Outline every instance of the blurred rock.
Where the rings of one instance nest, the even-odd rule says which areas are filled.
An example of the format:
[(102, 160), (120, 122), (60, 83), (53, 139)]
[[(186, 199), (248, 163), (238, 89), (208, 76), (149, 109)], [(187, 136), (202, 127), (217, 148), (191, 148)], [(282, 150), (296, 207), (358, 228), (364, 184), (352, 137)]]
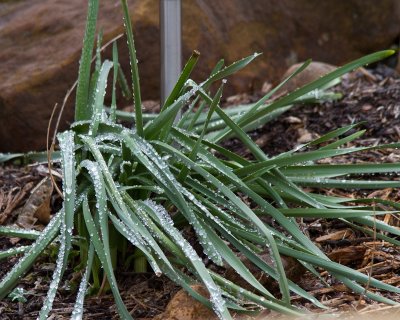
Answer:
[(301, 144), (310, 142), (315, 139), (317, 138), (316, 134), (309, 132), (307, 129), (303, 128), (298, 128), (297, 131), (298, 137), (296, 142)]
[(244, 104), (248, 104), (252, 102), (251, 97), (251, 96), (246, 93), (240, 93), (242, 94), (237, 94), (226, 98), (227, 107), (230, 107), (235, 105)]
[[(400, 2), (395, 0), (382, 0), (378, 6), (374, 0), (323, 1), (313, 0), (253, 0), (250, 5), (246, 0), (226, 0), (218, 1), (188, 0), (182, 2), (183, 24), (183, 55), (186, 59), (193, 49), (200, 49), (201, 56), (194, 78), (200, 80), (205, 78), (217, 61), (221, 58), (230, 63), (256, 51), (265, 53), (239, 74), (230, 78), (224, 94), (228, 96), (236, 93), (260, 88), (265, 81), (276, 84), (285, 70), (294, 63), (310, 58), (339, 65), (368, 53), (389, 47), (400, 34)], [(66, 92), (76, 79), (86, 15), (86, 1), (70, 0), (21, 0), (0, 2), (0, 151), (22, 151), (44, 149), (46, 127), (55, 102), (61, 103)], [(157, 0), (131, 0), (129, 4), (134, 23), (143, 95), (143, 99), (159, 99), (159, 16)], [(123, 31), (120, 1), (101, 1), (98, 26), (104, 30), (104, 42), (108, 41)], [(124, 38), (119, 43), (120, 59), (127, 75), (129, 68)], [(72, 119), (74, 98), (71, 96), (60, 130), (65, 128)], [(110, 49), (105, 52), (104, 57), (111, 58)]]
[(293, 116), (288, 116), (283, 119), (286, 123), (293, 124), (302, 124), (303, 122), (300, 118)]
[[(205, 319), (212, 320), (216, 320), (218, 319), (214, 312), (210, 309), (205, 306), (201, 303), (190, 296), (185, 290), (182, 289), (176, 293), (167, 306), (166, 310), (161, 314), (155, 317), (153, 320), (201, 320)], [(193, 285), (192, 287), (195, 291), (208, 299), (209, 295), (208, 291), (201, 285)]]
[[(307, 84), (325, 75), (330, 72), (334, 71), (337, 67), (326, 63), (318, 62), (311, 62), (305, 69), (289, 81), (279, 92), (285, 91), (290, 92)], [(286, 71), (281, 79), (282, 81), (289, 76), (299, 68), (304, 63), (297, 63), (293, 65)]]

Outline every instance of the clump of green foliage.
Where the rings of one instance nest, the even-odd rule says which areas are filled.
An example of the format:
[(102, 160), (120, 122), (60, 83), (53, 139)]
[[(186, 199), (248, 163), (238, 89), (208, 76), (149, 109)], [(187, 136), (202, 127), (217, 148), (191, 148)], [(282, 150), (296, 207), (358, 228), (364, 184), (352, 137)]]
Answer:
[[(262, 125), (288, 110), (295, 103), (335, 98), (337, 95), (324, 91), (344, 74), (362, 65), (374, 62), (391, 55), (393, 51), (378, 52), (354, 61), (315, 81), (273, 102), (269, 102), (272, 95), (293, 77), (307, 67), (308, 62), (256, 103), (225, 110), (220, 107), (225, 78), (244, 67), (259, 55), (255, 54), (227, 66), (220, 60), (207, 79), (200, 83), (191, 80), (190, 75), (199, 57), (195, 52), (185, 66), (179, 79), (158, 115), (142, 114), (139, 76), (131, 24), (126, 0), (121, 0), (131, 63), (132, 88), (135, 108), (134, 115), (117, 111), (116, 90), (120, 73), (116, 43), (113, 48), (113, 61), (102, 61), (98, 49), (95, 72), (90, 71), (99, 0), (89, 0), (88, 16), (76, 95), (75, 120), (70, 129), (57, 135), (60, 148), (59, 159), (63, 172), (63, 206), (41, 234), (1, 226), (0, 233), (36, 240), (30, 245), (0, 253), (1, 258), (23, 253), (22, 258), (0, 282), (0, 297), (5, 298), (49, 244), (58, 244), (58, 255), (54, 272), (39, 319), (45, 319), (50, 313), (57, 289), (61, 283), (72, 249), (80, 251), (82, 276), (72, 316), (73, 320), (82, 318), (84, 301), (88, 287), (100, 289), (101, 278), (107, 282), (113, 294), (121, 319), (132, 319), (122, 300), (114, 272), (117, 266), (126, 263), (129, 246), (136, 248), (135, 267), (142, 270), (147, 262), (157, 275), (164, 274), (184, 288), (194, 297), (213, 309), (221, 319), (231, 319), (230, 311), (245, 312), (249, 304), (258, 309), (266, 308), (292, 315), (299, 315), (304, 312), (291, 305), (291, 293), (299, 295), (320, 307), (325, 307), (311, 295), (287, 278), (280, 255), (294, 257), (318, 278), (317, 268), (325, 269), (353, 291), (374, 300), (390, 304), (394, 302), (366, 288), (374, 288), (400, 294), (400, 289), (330, 260), (300, 229), (294, 218), (309, 217), (337, 219), (368, 234), (376, 234), (377, 238), (398, 245), (399, 230), (374, 217), (400, 209), (398, 204), (378, 199), (349, 199), (318, 194), (318, 188), (374, 188), (399, 187), (400, 181), (362, 181), (362, 174), (399, 172), (399, 163), (328, 165), (317, 164), (320, 159), (380, 148), (397, 148), (399, 144), (368, 147), (342, 147), (363, 134), (363, 130), (353, 133), (357, 124), (335, 130), (305, 145), (274, 157), (268, 157), (245, 133)], [(183, 235), (181, 230), (190, 225), (205, 254), (214, 265), (232, 267), (254, 290), (246, 290), (206, 267), (202, 259)], [(281, 297), (275, 296), (262, 286), (242, 262), (238, 255), (245, 257), (279, 284)], [(232, 137), (240, 139), (255, 159), (249, 160), (224, 148), (219, 142)], [(110, 108), (104, 108), (107, 80), (112, 69), (112, 102)], [(210, 299), (205, 299), (190, 287), (195, 283), (202, 283), (209, 293)], [(274, 262), (273, 267), (260, 258), (259, 252), (268, 250)], [(263, 221), (262, 216), (272, 217), (280, 227), (279, 231)], [(128, 128), (117, 123), (118, 118), (134, 121), (133, 128)], [(256, 205), (254, 210), (244, 202), (244, 196)], [(373, 206), (372, 202), (385, 204), (386, 210)], [(219, 86), (212, 96), (209, 89), (212, 84)], [(302, 186), (311, 186), (315, 192), (302, 190)], [(177, 114), (182, 111), (182, 118), (176, 123)]]

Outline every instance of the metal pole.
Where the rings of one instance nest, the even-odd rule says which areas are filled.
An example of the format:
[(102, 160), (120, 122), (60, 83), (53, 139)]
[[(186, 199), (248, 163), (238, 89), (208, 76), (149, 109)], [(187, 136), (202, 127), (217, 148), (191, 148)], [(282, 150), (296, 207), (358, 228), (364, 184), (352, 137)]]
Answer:
[(181, 51), (182, 53), (181, 44), (181, 0), (160, 0), (160, 26), (161, 48), (161, 107), (172, 90), (179, 77), (181, 70)]

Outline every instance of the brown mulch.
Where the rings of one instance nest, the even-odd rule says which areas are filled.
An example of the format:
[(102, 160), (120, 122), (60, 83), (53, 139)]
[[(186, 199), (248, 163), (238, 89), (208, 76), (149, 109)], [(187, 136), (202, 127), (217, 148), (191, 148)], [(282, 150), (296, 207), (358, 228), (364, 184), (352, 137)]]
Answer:
[[(262, 128), (250, 134), (258, 142), (267, 154), (274, 155), (291, 149), (304, 142), (309, 137), (315, 138), (329, 131), (342, 126), (363, 121), (367, 121), (361, 127), (367, 130), (365, 134), (352, 145), (371, 145), (382, 143), (398, 142), (400, 137), (400, 78), (390, 69), (384, 66), (379, 66), (375, 70), (366, 72), (356, 71), (344, 78), (335, 91), (343, 93), (343, 99), (324, 103), (320, 105), (299, 105)], [(395, 286), (400, 286), (400, 248), (351, 229), (347, 225), (336, 220), (304, 219), (298, 222), (303, 229), (327, 254), (332, 259)], [(152, 274), (135, 274), (121, 268), (117, 274), (123, 299), (135, 319), (149, 319), (163, 312), (168, 302), (179, 288), (165, 277), (158, 278)], [(0, 167), (0, 225), (7, 225), (15, 221), (17, 209), (22, 208), (32, 190), (46, 174), (46, 167), (42, 165), (19, 167), (9, 165)], [(50, 250), (47, 255), (40, 258), (34, 265), (32, 269), (21, 281), (19, 286), (28, 291), (27, 302), (22, 304), (5, 299), (0, 302), (0, 319), (36, 319), (46, 294), (55, 264), (54, 254)], [(329, 288), (307, 272), (298, 284), (334, 311), (373, 310), (384, 306), (351, 292), (335, 279), (320, 270), (323, 280), (330, 284)], [(72, 309), (75, 297), (74, 289), (79, 282), (78, 274), (71, 270), (67, 270), (63, 284), (56, 297), (53, 314), (58, 315), (53, 319), (68, 319)], [(85, 319), (106, 319), (117, 318), (115, 306), (111, 294), (100, 296), (93, 296), (85, 302)], [(400, 152), (396, 149), (395, 150), (371, 151), (356, 155), (337, 157), (328, 161), (343, 162), (399, 162)], [(378, 195), (372, 191), (358, 190), (327, 190), (322, 190), (325, 194), (347, 197), (371, 197)], [(29, 240), (8, 239), (0, 235), (0, 251), (16, 246), (28, 244)], [(0, 279), (16, 263), (17, 257), (0, 261)], [(378, 196), (395, 201), (400, 201), (400, 190), (384, 189)], [(231, 140), (224, 145), (246, 156), (247, 152), (237, 140)], [(240, 95), (237, 99), (231, 98), (229, 104), (255, 101), (256, 96)], [(310, 303), (298, 297), (292, 297), (296, 305), (318, 312)], [(53, 214), (60, 208), (61, 200), (54, 191), (51, 201)], [(386, 215), (384, 220), (394, 226), (400, 227), (398, 216)], [(400, 302), (400, 296), (385, 292), (379, 292), (384, 296)]]

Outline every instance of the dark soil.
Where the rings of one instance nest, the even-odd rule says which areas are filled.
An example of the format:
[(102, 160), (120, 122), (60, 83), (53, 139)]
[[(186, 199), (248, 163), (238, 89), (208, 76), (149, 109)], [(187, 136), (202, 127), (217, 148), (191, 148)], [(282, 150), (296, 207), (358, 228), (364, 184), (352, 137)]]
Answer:
[[(309, 139), (317, 137), (338, 127), (362, 121), (367, 121), (360, 126), (366, 130), (365, 135), (356, 141), (356, 145), (371, 145), (382, 143), (398, 142), (400, 137), (400, 78), (389, 68), (381, 66), (374, 70), (354, 72), (345, 78), (334, 90), (343, 94), (343, 99), (324, 103), (320, 105), (302, 105), (296, 106), (269, 124), (251, 134), (267, 154), (275, 155), (293, 148)], [(373, 276), (396, 286), (400, 285), (400, 248), (378, 241), (357, 231), (351, 231), (348, 226), (340, 222), (311, 219), (299, 221), (302, 228), (333, 259), (361, 271), (372, 271)], [(126, 269), (117, 273), (121, 292), (128, 309), (136, 319), (149, 319), (162, 312), (171, 298), (179, 288), (165, 277), (158, 278), (151, 274), (135, 274)], [(54, 254), (50, 253), (39, 259), (28, 274), (21, 281), (20, 286), (28, 292), (26, 303), (18, 303), (5, 299), (0, 302), (0, 319), (36, 319), (46, 294), (55, 264)], [(0, 166), (0, 218), (4, 217), (2, 224), (10, 224), (15, 218), (15, 210), (24, 205), (30, 191), (46, 174), (45, 166), (35, 166), (28, 167)], [(298, 283), (334, 310), (359, 310), (379, 305), (351, 292), (338, 282), (323, 272), (322, 277), (332, 286), (327, 288), (307, 272)], [(58, 293), (54, 304), (53, 319), (68, 319), (76, 297), (73, 288), (79, 283), (79, 275), (72, 270), (67, 270), (65, 277), (70, 282), (65, 282)], [(85, 303), (86, 319), (106, 319), (117, 318), (112, 296), (108, 294), (89, 298)], [(371, 161), (376, 162), (394, 162), (400, 160), (400, 154), (396, 149), (340, 158), (334, 161), (353, 162)], [(371, 191), (367, 192), (336, 190), (325, 190), (324, 193), (350, 197), (354, 195), (366, 197), (377, 196)], [(0, 236), (0, 250), (29, 243), (27, 240), (9, 239)], [(0, 279), (17, 261), (17, 257), (0, 261)], [(399, 190), (385, 189), (378, 196), (396, 201), (400, 199)], [(235, 139), (224, 144), (234, 151), (246, 155), (248, 151)], [(60, 199), (55, 192), (52, 198), (52, 214), (60, 207)], [(300, 306), (314, 309), (312, 305), (295, 296), (292, 300)], [(389, 216), (384, 219), (396, 226), (400, 226), (397, 218)], [(255, 100), (253, 96), (241, 95), (238, 102)], [(382, 291), (384, 296), (400, 302), (400, 297)], [(375, 267), (370, 267), (372, 261)]]

